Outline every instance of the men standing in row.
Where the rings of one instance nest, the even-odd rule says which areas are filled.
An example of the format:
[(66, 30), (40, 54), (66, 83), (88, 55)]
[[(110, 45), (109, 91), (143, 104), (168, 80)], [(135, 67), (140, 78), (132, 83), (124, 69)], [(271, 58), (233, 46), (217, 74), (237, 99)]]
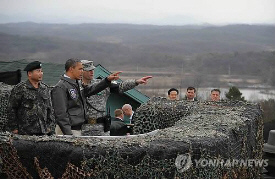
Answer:
[[(198, 101), (196, 97), (196, 89), (193, 87), (188, 87), (186, 91), (186, 94), (184, 99), (188, 101)], [(221, 93), (219, 89), (212, 89), (210, 95), (211, 102), (212, 101), (220, 101), (220, 93)], [(171, 88), (168, 92), (168, 98), (171, 100), (176, 100), (178, 97), (178, 90), (174, 88)]]
[[(107, 117), (106, 110), (106, 106), (107, 100), (109, 96), (111, 93), (122, 94), (126, 91), (127, 91), (134, 88), (135, 87), (140, 84), (146, 84), (148, 80), (149, 79), (153, 77), (151, 76), (146, 76), (136, 80), (134, 79), (127, 80), (125, 81), (120, 83), (112, 82), (109, 87), (97, 94), (89, 97), (87, 99), (87, 114), (89, 119), (93, 121), (97, 121), (99, 119), (103, 119)], [(83, 84), (90, 86), (90, 85), (94, 85), (101, 81), (100, 79), (94, 79), (94, 70), (95, 68), (93, 64), (93, 61), (83, 60), (82, 59), (83, 69), (84, 71), (82, 80)], [(106, 125), (105, 128), (105, 132), (107, 132)]]
[(62, 133), (57, 132), (57, 134), (71, 135), (75, 135), (77, 136), (81, 135), (81, 128), (83, 124), (87, 121), (86, 114), (86, 97), (90, 96), (97, 93), (101, 91), (110, 85), (111, 81), (119, 79), (119, 72), (112, 74), (95, 85), (86, 86), (85, 85), (83, 89), (81, 82), (79, 81), (82, 77), (83, 71), (83, 66), (80, 60), (76, 59), (70, 59), (66, 61), (65, 68), (66, 72), (61, 78), (52, 91), (52, 100), (56, 119), (57, 123), (57, 131), (59, 131), (58, 128), (59, 126), (62, 132)]
[(24, 82), (19, 83), (12, 89), (9, 101), (9, 108), (8, 112), (9, 124), (8, 124), (11, 131), (16, 134), (27, 135), (37, 135), (54, 134), (54, 127), (55, 123), (51, 104), (50, 95), (50, 89), (47, 85), (42, 82), (43, 75), (42, 66), (41, 62), (35, 61), (30, 63), (25, 67), (24, 71), (27, 71), (28, 80)]

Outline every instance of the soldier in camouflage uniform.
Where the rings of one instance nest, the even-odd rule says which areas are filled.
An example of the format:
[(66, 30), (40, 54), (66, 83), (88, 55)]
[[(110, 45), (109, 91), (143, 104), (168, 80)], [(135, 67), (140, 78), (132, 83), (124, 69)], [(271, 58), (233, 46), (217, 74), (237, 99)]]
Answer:
[(53, 109), (51, 104), (50, 95), (50, 88), (45, 84), (41, 81), (43, 76), (43, 72), (39, 61), (35, 61), (30, 63), (25, 67), (24, 71), (27, 71), (28, 79), (27, 81), (18, 84), (12, 89), (9, 101), (9, 108), (8, 112), (9, 124), (8, 123), (9, 128), (13, 133), (25, 135), (39, 135), (52, 134), (54, 127), (55, 120), (54, 122)]
[[(107, 114), (106, 113), (106, 106), (107, 100), (110, 94), (113, 93), (123, 94), (124, 92), (134, 88), (135, 87), (140, 84), (146, 84), (148, 79), (152, 78), (152, 76), (146, 76), (137, 80), (133, 79), (127, 80), (121, 83), (112, 82), (109, 88), (107, 88), (99, 93), (95, 95), (91, 96), (87, 98), (87, 115), (89, 120), (92, 121), (96, 121), (100, 118), (104, 118)], [(82, 59), (83, 69), (83, 74), (82, 81), (84, 85), (93, 85), (102, 80), (99, 79), (93, 79), (94, 74), (94, 70), (95, 68), (93, 64), (93, 61), (83, 60)]]

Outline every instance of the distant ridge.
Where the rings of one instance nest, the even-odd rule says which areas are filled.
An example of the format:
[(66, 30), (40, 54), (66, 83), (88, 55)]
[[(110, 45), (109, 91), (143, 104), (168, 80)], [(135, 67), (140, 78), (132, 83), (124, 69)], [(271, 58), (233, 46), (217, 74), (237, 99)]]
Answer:
[[(157, 68), (170, 67), (180, 67), (187, 64), (188, 59), (206, 58), (210, 61), (214, 61), (218, 58), (229, 56), (226, 60), (235, 59), (234, 54), (245, 54), (251, 52), (261, 53), (262, 51), (271, 52), (275, 50), (275, 25), (259, 25), (237, 24), (222, 26), (215, 26), (207, 24), (201, 26), (197, 25), (169, 26), (122, 24), (76, 24), (72, 25), (66, 24), (41, 24), (29, 22), (24, 23), (16, 23), (0, 24), (0, 60), (39, 59), (46, 62), (51, 62), (63, 64), (69, 58), (75, 57), (85, 59), (90, 59), (107, 67), (124, 66)], [(243, 57), (251, 58), (248, 54)]]

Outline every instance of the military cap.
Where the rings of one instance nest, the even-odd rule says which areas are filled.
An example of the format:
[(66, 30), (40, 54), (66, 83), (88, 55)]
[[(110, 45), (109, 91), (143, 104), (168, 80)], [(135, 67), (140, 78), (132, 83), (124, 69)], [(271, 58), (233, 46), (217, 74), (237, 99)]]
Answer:
[(94, 64), (93, 66), (93, 61), (85, 60), (81, 60), (81, 62), (83, 66), (83, 70), (86, 71), (94, 70), (95, 68)]
[(24, 70), (24, 71), (28, 71), (26, 72), (31, 71), (37, 69), (43, 68), (42, 67), (42, 66), (41, 62), (37, 61), (34, 61), (28, 64), (27, 65)]

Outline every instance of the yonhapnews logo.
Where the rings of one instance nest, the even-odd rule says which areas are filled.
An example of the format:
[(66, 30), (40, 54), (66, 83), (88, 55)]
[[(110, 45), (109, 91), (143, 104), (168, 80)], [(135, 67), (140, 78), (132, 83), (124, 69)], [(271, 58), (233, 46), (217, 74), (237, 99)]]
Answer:
[[(212, 167), (217, 168), (217, 167), (228, 168), (240, 167), (247, 168), (263, 167), (267, 167), (268, 165), (268, 159), (213, 159), (209, 158), (205, 159), (206, 158), (200, 158), (199, 160), (195, 159), (194, 160), (193, 162), (191, 159), (191, 155), (188, 153), (184, 154), (178, 155), (175, 161), (175, 165), (178, 171), (179, 172), (183, 172), (187, 170), (192, 166), (194, 166), (196, 168)], [(194, 165), (193, 163), (194, 161)]]
[(178, 155), (175, 161), (175, 164), (177, 168), (178, 172), (183, 172), (187, 170), (192, 166), (191, 155), (189, 153), (185, 153), (187, 154)]

